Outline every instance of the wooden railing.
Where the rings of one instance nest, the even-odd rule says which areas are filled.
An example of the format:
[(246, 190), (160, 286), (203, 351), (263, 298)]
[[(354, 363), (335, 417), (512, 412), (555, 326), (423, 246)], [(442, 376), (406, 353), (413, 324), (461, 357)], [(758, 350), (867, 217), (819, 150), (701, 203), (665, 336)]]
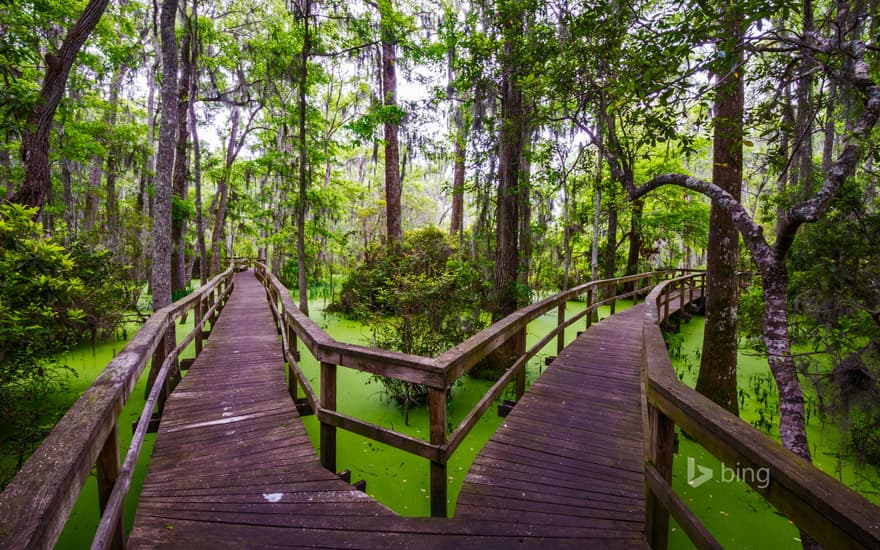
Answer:
[[(564, 329), (585, 318), (585, 328), (589, 327), (599, 306), (609, 305), (613, 313), (617, 299), (631, 298), (635, 301), (670, 272), (655, 272), (586, 283), (519, 310), (434, 359), (337, 342), (294, 305), (287, 290), (265, 265), (257, 263), (256, 272), (266, 289), (269, 302), (282, 338), (285, 359), (288, 365), (289, 393), (302, 407), (306, 405), (315, 413), (320, 424), (320, 451), (322, 464), (331, 471), (336, 471), (336, 428), (343, 429), (430, 460), (431, 516), (447, 517), (447, 462), (483, 415), (511, 382), (515, 383), (516, 399), (525, 391), (525, 365), (547, 344), (555, 338), (559, 352), (564, 346)], [(336, 401), (336, 373), (338, 365), (428, 387), (429, 430), (430, 440), (426, 441), (340, 413)], [(451, 433), (447, 433), (447, 394), (455, 381), (484, 359), (511, 340), (517, 341), (517, 358)], [(527, 323), (557, 308), (557, 326), (530, 349), (525, 349)], [(320, 364), (320, 395), (314, 390), (299, 365), (299, 340)], [(566, 319), (566, 302), (583, 296), (586, 300), (586, 309)], [(612, 297), (599, 300), (599, 291), (604, 290)], [(616, 293), (624, 285), (631, 285), (631, 289)], [(299, 388), (303, 389), (304, 397), (299, 397)]]
[(670, 513), (698, 548), (722, 548), (717, 541), (674, 491), (671, 482), (676, 425), (726, 465), (738, 471), (754, 474), (743, 476), (743, 480), (801, 529), (827, 548), (880, 548), (880, 508), (786, 449), (766, 435), (679, 381), (671, 364), (658, 323), (668, 316), (669, 304), (677, 300), (682, 304), (695, 287), (694, 280), (703, 275), (693, 274), (660, 283), (645, 300), (651, 305), (650, 320), (644, 327), (643, 370), (643, 432), (645, 439), (646, 535), (653, 548), (666, 548)]
[[(122, 518), (123, 506), (145, 435), (155, 419), (154, 409), (162, 410), (166, 398), (179, 376), (180, 365), (193, 359), (179, 359), (180, 354), (194, 341), (196, 354), (201, 352), (203, 341), (209, 334), (206, 323), (213, 327), (231, 291), (236, 267), (234, 263), (230, 268), (184, 298), (154, 313), (62, 418), (0, 496), (0, 548), (51, 548), (59, 536), (92, 468), (96, 468), (101, 520), (91, 548), (123, 547), (125, 540)], [(124, 460), (120, 466), (119, 415), (149, 362), (150, 368), (147, 380), (147, 399)], [(194, 315), (194, 328), (179, 344), (175, 343), (175, 323), (191, 311)]]

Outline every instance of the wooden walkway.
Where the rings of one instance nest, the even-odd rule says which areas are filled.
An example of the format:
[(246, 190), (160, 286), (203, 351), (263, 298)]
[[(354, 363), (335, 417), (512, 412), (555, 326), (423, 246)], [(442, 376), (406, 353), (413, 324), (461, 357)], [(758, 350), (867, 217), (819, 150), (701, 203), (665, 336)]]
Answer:
[(640, 385), (642, 329), (647, 311), (644, 304), (619, 313), (595, 325), (565, 348), (523, 396), (478, 455), (465, 480), (456, 507), (456, 517), (504, 523), (538, 522), (553, 526), (602, 529), (615, 534), (633, 545), (644, 544), (645, 499)]
[(337, 523), (339, 517), (392, 516), (392, 512), (322, 467), (287, 391), (281, 346), (263, 288), (250, 271), (237, 275), (234, 290), (203, 350), (166, 404), (129, 541), (132, 548), (173, 547), (192, 548), (218, 544), (222, 547), (266, 547), (276, 539), (246, 526), (284, 524), (286, 519), (296, 518), (301, 525)]
[(250, 271), (237, 275), (234, 292), (199, 357), (166, 405), (129, 542), (133, 548), (270, 548), (279, 547), (346, 548), (492, 548), (525, 547), (581, 548), (588, 547), (623, 548), (644, 547), (644, 482), (640, 392), (641, 338), (646, 311), (643, 306), (633, 307), (593, 326), (560, 354), (522, 398), (478, 456), (465, 481), (453, 519), (400, 517), (323, 468), (287, 392), (280, 344), (263, 289)]

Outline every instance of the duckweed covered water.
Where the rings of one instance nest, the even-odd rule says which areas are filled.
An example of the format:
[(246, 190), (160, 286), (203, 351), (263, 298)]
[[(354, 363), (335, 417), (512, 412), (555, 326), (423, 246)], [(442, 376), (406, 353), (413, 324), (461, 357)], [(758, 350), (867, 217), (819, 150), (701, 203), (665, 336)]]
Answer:
[[(785, 517), (742, 481), (734, 480), (731, 471), (724, 472), (719, 461), (701, 446), (679, 432), (679, 453), (674, 457), (673, 474), (673, 488), (724, 547), (780, 550), (801, 548), (798, 529)], [(813, 389), (808, 381), (802, 380), (808, 411), (808, 433), (814, 465), (859, 492), (876, 504), (880, 504), (880, 471), (874, 466), (859, 466), (853, 457), (839, 452), (841, 435), (837, 427), (829, 421), (824, 421), (811, 404), (814, 399)], [(757, 356), (742, 348), (739, 353), (737, 374), (740, 399), (740, 417), (778, 441), (778, 394), (766, 358)], [(681, 359), (672, 359), (677, 372), (684, 383), (691, 387), (695, 386), (699, 365), (705, 319), (695, 316), (690, 322), (682, 325), (681, 333), (684, 338)], [(701, 466), (712, 471), (712, 479), (694, 488), (687, 483), (688, 460), (692, 460), (699, 477)], [(673, 522), (669, 544), (670, 548), (693, 548), (686, 534)], [(742, 471), (744, 475), (761, 476), (760, 472)], [(759, 483), (765, 478), (756, 477)]]
[[(724, 546), (742, 548), (799, 548), (798, 530), (744, 483), (721, 480), (721, 464), (700, 446), (682, 436), (673, 471), (673, 487)], [(366, 479), (368, 493), (397, 513), (407, 516), (428, 516), (430, 512), (429, 464), (426, 460), (342, 430), (337, 430), (337, 469), (351, 469), (353, 480)], [(340, 412), (428, 440), (427, 407), (411, 408), (407, 426), (402, 409), (385, 397), (380, 383), (370, 381), (368, 374), (345, 368), (338, 368), (338, 400)], [(813, 414), (808, 428), (816, 465), (858, 490), (878, 503), (879, 476), (876, 468), (859, 468), (851, 458), (837, 455), (839, 434), (833, 425), (824, 424)], [(775, 407), (775, 389), (766, 361), (741, 352), (739, 363), (739, 385), (745, 392), (741, 406), (742, 419), (768, 429), (769, 416), (765, 411)], [(465, 476), (476, 454), (503, 420), (492, 406), (464, 441), (448, 464), (449, 516), (454, 515), (455, 502)], [(69, 406), (125, 344), (124, 338), (95, 347), (84, 345), (68, 354), (66, 359), (79, 373), (68, 392), (59, 397), (59, 404)], [(83, 548), (89, 545), (98, 521), (97, 490), (93, 471), (58, 542), (57, 548)], [(447, 411), (450, 434), (490, 387), (492, 383), (465, 377), (455, 388)], [(694, 386), (699, 360), (697, 354), (702, 342), (703, 318), (695, 318), (681, 328), (684, 339), (682, 358), (673, 361), (684, 382)], [(368, 344), (370, 329), (360, 323), (321, 313), (321, 302), (310, 303), (314, 319), (335, 338), (344, 342)], [(120, 436), (123, 455), (131, 442), (131, 423), (137, 420), (144, 403), (145, 375), (141, 378), (120, 417)], [(130, 529), (155, 435), (147, 435), (125, 510), (126, 527)], [(529, 348), (555, 326), (557, 311), (553, 310), (529, 325), (527, 339)], [(687, 458), (714, 471), (713, 479), (695, 489), (687, 484)], [(527, 381), (530, 385), (544, 368), (544, 357), (555, 354), (555, 339), (527, 367)], [(319, 391), (318, 365), (304, 349), (302, 366), (315, 390)], [(670, 539), (670, 548), (691, 548), (686, 535), (673, 523)], [(316, 449), (319, 445), (319, 425), (314, 416), (303, 418)], [(584, 325), (578, 323), (566, 331), (566, 342), (570, 342)], [(568, 316), (583, 310), (584, 303), (572, 302), (568, 304)], [(177, 326), (180, 337), (191, 329), (191, 316), (185, 326)], [(617, 303), (618, 310), (629, 306), (629, 302)], [(600, 318), (609, 314), (606, 308), (601, 309)], [(128, 337), (138, 329), (130, 327)], [(769, 428), (771, 436), (777, 428)]]
[[(424, 459), (343, 430), (337, 430), (337, 470), (351, 469), (353, 480), (362, 479), (367, 480), (367, 493), (401, 515), (410, 516), (430, 516), (430, 491), (429, 462)], [(426, 406), (410, 409), (408, 426), (405, 422), (403, 410), (388, 399), (379, 383), (369, 379), (371, 375), (340, 367), (337, 371), (337, 408), (345, 414), (425, 440), (429, 440), (429, 420)], [(448, 462), (448, 514), (452, 516), (462, 483), (476, 455), (503, 420), (496, 414), (496, 402), (482, 417)], [(454, 388), (447, 412), (448, 433), (452, 432), (488, 390), (493, 383), (464, 376)], [(359, 323), (319, 312), (314, 318), (327, 332), (340, 341), (369, 345), (370, 329)], [(556, 309), (530, 323), (527, 332), (527, 347), (531, 347), (556, 326)], [(556, 341), (552, 340), (527, 366), (527, 384), (533, 382), (544, 368), (544, 357), (555, 354)], [(320, 391), (319, 365), (302, 349), (302, 368), (316, 392)], [(319, 448), (319, 424), (313, 415), (303, 420), (314, 445)], [(569, 317), (585, 309), (583, 302), (570, 302), (566, 308)], [(580, 322), (566, 330), (565, 341), (570, 342), (583, 327)], [(630, 302), (618, 302), (617, 310), (625, 309)], [(609, 315), (608, 307), (600, 309), (600, 318)], [(310, 306), (311, 311), (319, 311), (319, 307)], [(513, 396), (502, 394), (502, 399)]]

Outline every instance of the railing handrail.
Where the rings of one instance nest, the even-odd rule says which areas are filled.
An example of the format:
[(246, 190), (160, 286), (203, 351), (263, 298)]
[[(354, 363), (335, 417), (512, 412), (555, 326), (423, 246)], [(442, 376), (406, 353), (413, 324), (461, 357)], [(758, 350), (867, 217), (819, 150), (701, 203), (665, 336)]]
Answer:
[[(661, 415), (687, 432), (688, 436), (732, 468), (767, 468), (768, 476), (744, 476), (744, 481), (769, 502), (775, 506), (795, 524), (827, 548), (859, 547), (880, 548), (880, 508), (851, 489), (783, 447), (776, 441), (681, 382), (676, 376), (667, 352), (658, 323), (663, 318), (661, 301), (670, 295), (668, 288), (683, 284), (695, 274), (659, 283), (646, 300), (652, 306), (644, 330), (644, 383), (645, 398), (651, 413)], [(657, 476), (664, 468), (662, 464), (658, 468), (653, 459), (648, 459), (646, 483), (669, 510), (698, 547), (714, 546), (714, 539), (704, 537), (707, 533), (673, 490), (666, 475)], [(671, 467), (671, 446), (665, 458), (661, 456), (658, 461)], [(645, 440), (656, 442), (658, 433), (644, 433)]]
[[(190, 310), (199, 306), (223, 284), (230, 280), (235, 271), (234, 264), (228, 269), (185, 297), (153, 313), (125, 346), (108, 364), (101, 373), (59, 421), (0, 496), (0, 546), (14, 548), (51, 547), (60, 535), (68, 516), (92, 469), (102, 455), (115, 455), (118, 469), (118, 416), (150, 361), (154, 357), (169, 327)], [(205, 318), (217, 309), (216, 304), (203, 314)], [(163, 362), (172, 361), (171, 357), (162, 354)], [(196, 318), (195, 327), (201, 327), (203, 322)]]
[[(652, 271), (652, 272), (587, 282), (520, 309), (514, 312), (440, 355), (437, 359), (439, 366), (447, 372), (447, 382), (450, 384), (466, 373), (476, 364), (497, 349), (513, 335), (534, 320), (560, 305), (589, 291), (608, 286), (628, 283), (665, 275), (668, 271)], [(613, 298), (618, 299), (629, 297), (633, 293), (624, 293)]]
[[(291, 395), (296, 399), (299, 385), (303, 388), (308, 402), (321, 424), (322, 463), (330, 470), (335, 470), (334, 429), (339, 427), (430, 460), (432, 465), (431, 480), (432, 515), (445, 515), (446, 463), (480, 418), (503, 391), (508, 383), (516, 378), (517, 396), (521, 395), (525, 384), (525, 364), (555, 337), (559, 339), (558, 348), (562, 347), (563, 330), (587, 315), (587, 328), (598, 306), (620, 299), (648, 293), (650, 286), (639, 287), (639, 281), (667, 276), (671, 271), (659, 271), (588, 282), (522, 308), (433, 359), (338, 342), (294, 305), (289, 292), (265, 264), (256, 263), (256, 272), (266, 288), (271, 308), (281, 334), (285, 360), (288, 364)], [(427, 385), (431, 428), (429, 442), (340, 413), (335, 410), (335, 369), (337, 365), (381, 375), (403, 381)], [(447, 437), (446, 430), (446, 393), (453, 383), (479, 362), (517, 335), (521, 335), (523, 348), (516, 360)], [(555, 308), (559, 310), (559, 321), (556, 328), (529, 350), (525, 350), (525, 331), (528, 323)], [(298, 338), (321, 365), (321, 396), (317, 394), (300, 367), (296, 342)], [(634, 282), (634, 289), (592, 303), (594, 290)], [(587, 308), (568, 320), (564, 319), (566, 302), (587, 293)], [(333, 388), (326, 394), (325, 376)], [(334, 447), (327, 458), (324, 453), (330, 447)]]

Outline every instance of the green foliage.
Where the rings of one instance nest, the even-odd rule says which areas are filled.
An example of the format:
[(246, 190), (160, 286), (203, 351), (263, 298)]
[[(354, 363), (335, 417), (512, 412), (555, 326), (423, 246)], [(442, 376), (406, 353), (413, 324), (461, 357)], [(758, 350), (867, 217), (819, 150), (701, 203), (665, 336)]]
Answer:
[(795, 323), (792, 332), (801, 344), (830, 357), (830, 368), (819, 361), (799, 360), (800, 369), (807, 374), (816, 387), (821, 409), (835, 416), (848, 433), (851, 448), (862, 460), (880, 465), (880, 442), (876, 435), (880, 422), (880, 298), (876, 283), (880, 278), (880, 215), (876, 202), (857, 178), (852, 178), (832, 204), (832, 209), (824, 219), (803, 229), (792, 250), (790, 264), (791, 271), (790, 296)]
[(179, 224), (195, 218), (195, 205), (193, 201), (181, 198), (175, 195), (172, 195), (172, 220), (175, 224)]
[(119, 268), (106, 251), (96, 251), (76, 243), (67, 249), (42, 234), (42, 227), (33, 221), (34, 210), (11, 204), (0, 205), (0, 433), (16, 450), (20, 465), (45, 432), (47, 396), (63, 386), (69, 370), (53, 358), (90, 332), (93, 337), (102, 329), (109, 330), (119, 323), (127, 294), (119, 275)]
[[(486, 326), (483, 301), (489, 289), (474, 261), (461, 255), (448, 237), (434, 226), (406, 233), (401, 247), (392, 250), (376, 246), (367, 251), (364, 262), (356, 268), (344, 283), (339, 301), (330, 308), (371, 323), (373, 346), (406, 353), (432, 357), (459, 343)], [(410, 406), (426, 402), (427, 388), (387, 379), (379, 378), (388, 395), (407, 410)]]

